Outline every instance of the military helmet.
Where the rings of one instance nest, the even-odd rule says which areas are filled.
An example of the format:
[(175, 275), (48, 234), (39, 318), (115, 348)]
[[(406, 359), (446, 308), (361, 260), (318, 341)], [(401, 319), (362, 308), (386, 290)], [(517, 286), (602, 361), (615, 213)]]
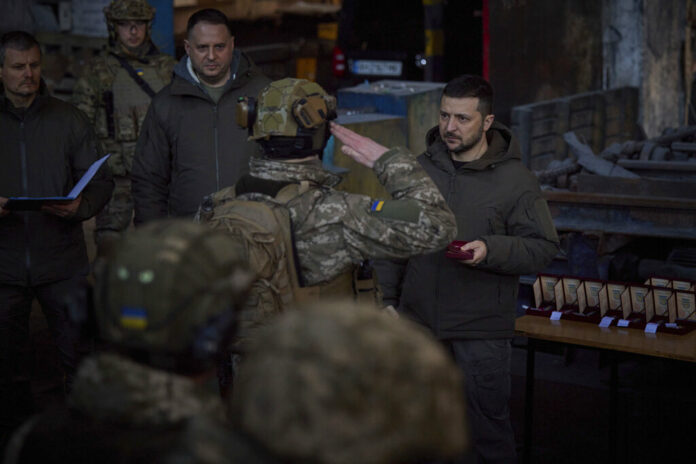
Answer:
[(109, 37), (109, 44), (114, 47), (117, 43), (116, 22), (128, 20), (143, 20), (148, 22), (144, 43), (149, 43), (152, 31), (152, 23), (155, 13), (155, 9), (145, 0), (112, 0), (110, 4), (103, 9), (106, 20)]
[(235, 378), (230, 415), (240, 429), (249, 434), (276, 455), (291, 462), (316, 462), (327, 464), (411, 462), (421, 460), (444, 459), (459, 455), (468, 446), (462, 373), (438, 342), (423, 329), (410, 322), (395, 318), (370, 306), (358, 306), (351, 302), (325, 302), (281, 314), (255, 336)]
[(299, 156), (321, 152), (328, 137), (328, 122), (336, 117), (336, 100), (319, 85), (304, 79), (285, 78), (271, 83), (259, 93), (258, 98), (240, 97), (237, 107), (237, 123), (242, 127), (249, 129), (249, 139), (258, 141), (268, 154), (282, 157), (289, 156), (289, 152), (294, 152)]
[(212, 361), (220, 348), (232, 337), (235, 326), (235, 308), (241, 304), (253, 277), (239, 261), (238, 247), (228, 234), (183, 220), (164, 220), (151, 223), (126, 234), (114, 247), (104, 264), (95, 269), (96, 281), (94, 296), (95, 313), (100, 336), (113, 345), (158, 368), (180, 371), (194, 371), (209, 367), (206, 361)]
[(152, 21), (155, 14), (155, 9), (145, 0), (112, 0), (110, 4), (103, 9), (107, 22), (125, 20), (139, 20)]

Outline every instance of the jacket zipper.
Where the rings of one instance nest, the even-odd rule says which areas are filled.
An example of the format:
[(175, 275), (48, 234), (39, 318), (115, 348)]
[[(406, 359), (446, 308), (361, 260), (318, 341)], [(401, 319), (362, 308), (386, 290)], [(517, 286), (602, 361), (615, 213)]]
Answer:
[[(24, 120), (20, 120), (20, 150), (22, 174), (22, 193), (24, 197), (28, 196), (28, 178), (26, 152), (26, 142), (25, 125)], [(31, 259), (28, 240), (25, 244), (25, 263), (28, 283), (31, 284), (30, 271)], [(23, 213), (23, 218), (25, 233), (25, 237), (29, 237), (28, 213)]]
[(218, 105), (219, 104), (215, 103), (213, 111), (214, 115), (214, 120), (213, 124), (214, 132), (214, 148), (215, 156), (216, 178), (216, 191), (220, 191), (220, 180), (219, 165), (218, 128)]
[[(435, 305), (435, 310), (437, 313), (435, 320), (436, 326), (435, 333), (438, 338), (442, 335), (441, 332), (441, 311), (439, 310), (440, 306), (440, 286), (436, 286)], [(445, 199), (448, 205), (453, 195), (456, 183), (456, 178), (457, 174), (455, 172), (449, 175), (449, 184), (447, 190), (447, 196)], [(440, 277), (441, 272), (441, 268), (439, 265), (436, 270), (436, 281), (439, 282), (444, 282)]]

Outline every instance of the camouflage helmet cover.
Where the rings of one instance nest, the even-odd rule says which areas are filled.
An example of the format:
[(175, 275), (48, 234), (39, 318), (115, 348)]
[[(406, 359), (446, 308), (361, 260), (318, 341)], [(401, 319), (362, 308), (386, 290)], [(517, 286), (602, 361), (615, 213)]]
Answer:
[(107, 262), (95, 270), (96, 278), (95, 305), (96, 317), (101, 337), (118, 347), (153, 354), (166, 362), (167, 356), (174, 357), (193, 352), (195, 357), (210, 357), (217, 352), (218, 346), (212, 346), (223, 337), (229, 337), (234, 325), (234, 308), (245, 295), (253, 276), (238, 263), (238, 249), (233, 239), (222, 231), (216, 231), (184, 220), (167, 220), (153, 222), (126, 234), (115, 247)]
[(281, 136), (288, 137), (298, 137), (298, 128), (302, 127), (310, 130), (314, 130), (322, 126), (335, 116), (336, 103), (335, 98), (331, 96), (319, 85), (304, 79), (285, 78), (271, 83), (260, 92), (256, 105), (256, 116), (250, 138), (255, 140)]
[(327, 464), (411, 462), (415, 460), (453, 457), (464, 451), (467, 445), (463, 380), (459, 370), (441, 346), (421, 328), (410, 322), (394, 318), (371, 307), (361, 307), (345, 302), (324, 302), (322, 306), (304, 307), (281, 315), (259, 333), (242, 363), (230, 403), (232, 417), (240, 428), (250, 434), (277, 455), (293, 462), (319, 462)]
[(103, 9), (107, 22), (123, 20), (139, 20), (152, 21), (155, 14), (155, 9), (145, 0), (113, 0), (108, 6)]
[(116, 30), (116, 22), (128, 20), (142, 20), (147, 21), (147, 29), (144, 43), (149, 43), (152, 31), (152, 23), (155, 13), (155, 9), (145, 0), (114, 0), (103, 10), (106, 20), (109, 37), (109, 45), (114, 46), (118, 41)]

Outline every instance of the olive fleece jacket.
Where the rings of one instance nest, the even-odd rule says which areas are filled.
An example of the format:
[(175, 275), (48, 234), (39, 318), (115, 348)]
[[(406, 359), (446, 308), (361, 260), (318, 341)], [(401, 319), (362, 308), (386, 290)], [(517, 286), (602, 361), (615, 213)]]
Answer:
[(508, 128), (496, 121), (486, 133), (489, 148), (482, 157), (455, 169), (445, 143), (441, 140), (437, 126), (427, 134), (427, 151), (417, 158), (440, 190), (456, 218), (458, 230), (456, 239), (466, 241), (482, 240), (487, 246), (487, 257), (475, 267), (445, 257), (445, 249), (411, 258), (405, 262), (380, 261), (375, 264), (385, 303), (395, 305), (400, 313), (428, 327), (441, 339), (468, 339), (505, 338), (513, 336), (519, 275), (539, 272), (548, 265), (559, 250), (559, 242), (546, 202), (542, 196), (536, 177), (522, 164), (518, 144)]
[(207, 94), (204, 88), (191, 73), (186, 56), (176, 65), (172, 82), (155, 95), (145, 118), (137, 143), (131, 176), (136, 225), (159, 218), (171, 216), (194, 216), (204, 196), (234, 184), (242, 174), (247, 173), (250, 156), (257, 151), (257, 144), (247, 140), (247, 131), (236, 124), (236, 103), (240, 96), (255, 96), (270, 82), (244, 53), (235, 50), (231, 66), (232, 76), (225, 86), (225, 92), (217, 103)]

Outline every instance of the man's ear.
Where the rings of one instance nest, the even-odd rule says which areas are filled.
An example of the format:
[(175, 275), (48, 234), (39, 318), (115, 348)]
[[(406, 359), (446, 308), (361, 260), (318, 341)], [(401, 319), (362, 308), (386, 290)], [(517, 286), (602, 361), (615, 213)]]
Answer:
[(190, 50), (191, 46), (188, 40), (186, 39), (184, 39), (184, 46), (186, 54), (190, 56)]
[(495, 116), (493, 115), (495, 114), (489, 114), (484, 118), (484, 122), (483, 127), (484, 132), (488, 130), (490, 128), (494, 121)]

